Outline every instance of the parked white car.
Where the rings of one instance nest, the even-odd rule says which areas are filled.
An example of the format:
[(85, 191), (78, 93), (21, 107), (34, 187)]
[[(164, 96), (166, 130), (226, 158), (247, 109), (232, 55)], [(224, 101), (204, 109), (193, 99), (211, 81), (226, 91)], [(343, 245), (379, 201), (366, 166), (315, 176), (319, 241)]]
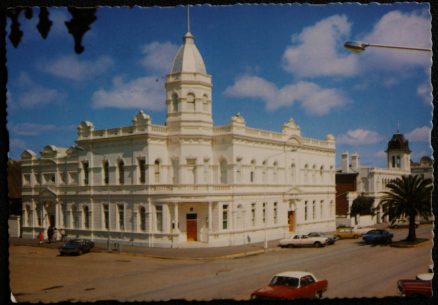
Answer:
[(280, 240), (280, 244), (279, 242), (280, 247), (301, 247), (306, 246), (323, 247), (327, 244), (328, 240), (328, 238), (324, 237), (310, 237), (306, 235), (302, 235), (298, 234), (285, 239)]

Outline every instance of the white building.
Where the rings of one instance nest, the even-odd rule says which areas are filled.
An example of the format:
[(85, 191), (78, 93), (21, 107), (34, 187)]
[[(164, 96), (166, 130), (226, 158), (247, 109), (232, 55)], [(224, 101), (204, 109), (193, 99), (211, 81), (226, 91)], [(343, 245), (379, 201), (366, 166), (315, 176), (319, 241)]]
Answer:
[(176, 54), (171, 72), (167, 77), (165, 86), (166, 94), (167, 117), (165, 126), (152, 124), (151, 117), (141, 111), (133, 118), (131, 126), (97, 131), (92, 122), (80, 122), (75, 146), (67, 149), (50, 145), (43, 148), (39, 159), (34, 152), (27, 150), (22, 153), (23, 195), (23, 237), (33, 237), (50, 226), (65, 228), (68, 237), (78, 236), (99, 241), (111, 240), (161, 247), (183, 247), (194, 241), (209, 246), (235, 245), (283, 238), (291, 232), (328, 231), (335, 229), (335, 138), (329, 134), (324, 141), (302, 137), (300, 129), (292, 119), (284, 124), (280, 133), (246, 127), (243, 116), (236, 114), (226, 126), (212, 126), (212, 80), (189, 31), (184, 37), (184, 42)]
[[(347, 212), (337, 216), (337, 224), (352, 226), (357, 225), (356, 220), (349, 217), (349, 213), (354, 200), (360, 195), (371, 198), (374, 200), (373, 207), (377, 207), (384, 192), (388, 190), (386, 184), (393, 180), (402, 176), (411, 174), (410, 150), (408, 140), (405, 139), (403, 135), (398, 132), (391, 138), (385, 151), (387, 155), (387, 168), (380, 168), (360, 166), (359, 156), (356, 152), (351, 155), (351, 165), (348, 151), (341, 154), (341, 170), (337, 173), (337, 177), (343, 175), (346, 177), (350, 174), (353, 179), (355, 179), (354, 183), (348, 183), (353, 190), (343, 193), (337, 195), (337, 205), (349, 204), (348, 206), (342, 207), (337, 206), (337, 210)], [(381, 209), (376, 209), (376, 214), (366, 225), (382, 222), (381, 217), (382, 213)], [(338, 185), (338, 189), (342, 191), (343, 188)], [(357, 172), (357, 175), (351, 175)]]

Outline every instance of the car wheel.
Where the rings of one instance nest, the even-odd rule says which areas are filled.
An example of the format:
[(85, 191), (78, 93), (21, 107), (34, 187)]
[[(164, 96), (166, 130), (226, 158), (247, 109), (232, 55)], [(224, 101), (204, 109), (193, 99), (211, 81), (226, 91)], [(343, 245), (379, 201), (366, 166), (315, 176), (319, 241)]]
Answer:
[(354, 235), (353, 237), (354, 239), (358, 239), (360, 237), (358, 235)]
[(316, 242), (315, 241), (314, 246), (319, 248), (323, 246), (322, 245), (320, 242)]
[(293, 244), (289, 244), (288, 247), (290, 248), (294, 248), (296, 246)]
[(323, 295), (324, 294), (320, 291), (316, 293), (315, 296), (316, 299), (322, 299)]

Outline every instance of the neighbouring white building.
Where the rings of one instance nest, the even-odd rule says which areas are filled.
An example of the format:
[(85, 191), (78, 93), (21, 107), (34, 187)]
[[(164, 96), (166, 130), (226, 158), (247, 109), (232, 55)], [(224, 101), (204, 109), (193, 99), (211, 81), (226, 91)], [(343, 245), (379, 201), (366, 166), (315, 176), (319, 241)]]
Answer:
[(28, 149), (21, 154), (23, 182), (23, 220), (22, 227), (23, 237), (35, 237), (50, 226), (64, 228), (68, 237), (81, 237), (96, 240), (148, 245), (152, 247), (183, 247), (194, 241), (207, 246), (236, 245), (278, 239), (294, 232), (331, 231), (335, 229), (335, 138), (329, 134), (324, 141), (302, 137), (300, 129), (292, 119), (284, 124), (281, 133), (247, 127), (243, 117), (237, 113), (226, 126), (212, 126), (212, 79), (195, 44), (192, 34), (187, 32), (165, 82), (167, 112), (166, 125), (154, 125), (149, 115), (141, 111), (136, 114), (130, 127), (96, 130), (92, 122), (84, 121), (80, 123), (75, 146), (64, 148), (49, 145), (43, 148), (39, 157)]
[[(402, 176), (411, 174), (411, 167), (409, 143), (401, 133), (397, 132), (391, 138), (385, 151), (387, 155), (387, 168), (380, 168), (360, 166), (359, 156), (356, 152), (351, 155), (351, 164), (348, 151), (341, 154), (341, 170), (337, 172), (336, 177), (338, 181), (337, 190), (338, 188), (337, 201), (337, 224), (350, 226), (359, 225), (354, 218), (350, 217), (349, 213), (354, 200), (360, 195), (374, 199), (373, 208), (377, 207), (384, 192), (387, 191), (386, 184), (393, 180)], [(375, 216), (366, 218), (366, 222), (361, 225), (369, 225), (382, 222), (382, 213), (381, 209), (376, 209)], [(338, 185), (342, 183), (345, 185)]]

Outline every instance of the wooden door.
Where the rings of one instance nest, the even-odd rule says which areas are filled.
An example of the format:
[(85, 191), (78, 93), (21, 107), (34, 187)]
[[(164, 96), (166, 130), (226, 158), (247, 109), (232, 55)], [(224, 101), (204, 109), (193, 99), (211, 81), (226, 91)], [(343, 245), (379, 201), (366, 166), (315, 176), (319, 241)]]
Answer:
[(295, 212), (293, 211), (288, 211), (288, 218), (289, 232), (291, 232), (295, 231)]
[(197, 215), (196, 213), (186, 214), (186, 218), (187, 236), (187, 241), (197, 241)]
[(50, 215), (49, 218), (49, 223), (50, 227), (55, 227), (55, 215)]

